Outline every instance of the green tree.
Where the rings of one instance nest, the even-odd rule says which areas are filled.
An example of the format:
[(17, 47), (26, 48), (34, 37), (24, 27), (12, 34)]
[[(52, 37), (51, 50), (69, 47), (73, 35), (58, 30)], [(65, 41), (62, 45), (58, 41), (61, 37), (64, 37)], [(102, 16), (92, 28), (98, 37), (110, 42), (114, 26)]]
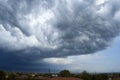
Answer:
[(91, 78), (91, 74), (90, 76), (89, 73), (86, 72), (88, 71), (83, 71), (81, 75), (81, 78), (84, 80), (92, 80)]
[(68, 70), (63, 70), (59, 72), (59, 76), (62, 77), (70, 77), (71, 75), (70, 71)]
[(104, 74), (100, 74), (96, 75), (96, 80), (108, 80), (108, 76)]

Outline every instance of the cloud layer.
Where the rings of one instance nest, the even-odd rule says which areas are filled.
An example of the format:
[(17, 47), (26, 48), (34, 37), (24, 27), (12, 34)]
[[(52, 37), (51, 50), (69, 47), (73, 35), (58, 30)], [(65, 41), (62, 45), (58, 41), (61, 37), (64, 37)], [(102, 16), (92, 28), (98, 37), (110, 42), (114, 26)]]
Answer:
[(120, 26), (119, 27), (120, 19), (119, 21), (120, 15), (120, 9), (119, 0), (38, 0), (19, 0), (21, 1), (13, 0), (0, 0), (0, 52), (3, 57), (3, 55), (11, 57), (15, 57), (23, 61), (33, 62), (39, 59), (54, 57), (64, 57), (74, 55), (88, 54), (96, 52), (100, 50), (102, 50), (109, 46), (112, 40), (119, 34)]

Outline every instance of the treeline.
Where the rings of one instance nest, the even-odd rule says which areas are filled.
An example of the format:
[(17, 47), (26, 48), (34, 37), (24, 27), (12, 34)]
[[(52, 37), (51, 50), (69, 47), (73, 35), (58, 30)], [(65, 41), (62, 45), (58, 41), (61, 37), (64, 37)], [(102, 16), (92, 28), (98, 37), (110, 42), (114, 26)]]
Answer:
[(74, 77), (79, 78), (85, 80), (108, 80), (108, 75), (106, 74), (91, 74), (86, 71), (81, 72), (83, 73), (77, 74), (73, 74), (68, 71), (68, 70), (64, 70), (60, 72), (59, 75), (59, 76), (64, 77)]
[(79, 78), (85, 80), (108, 80), (108, 75), (106, 74), (91, 74), (86, 71), (81, 72), (83, 73), (78, 74), (74, 74), (72, 73), (68, 70), (63, 70), (58, 73), (43, 73), (45, 74), (36, 73), (32, 74), (34, 73), (22, 73), (8, 72), (0, 71), (0, 80), (18, 80), (18, 78), (21, 78), (23, 80), (35, 80), (39, 78), (40, 76), (45, 77), (51, 78), (56, 77), (72, 77)]

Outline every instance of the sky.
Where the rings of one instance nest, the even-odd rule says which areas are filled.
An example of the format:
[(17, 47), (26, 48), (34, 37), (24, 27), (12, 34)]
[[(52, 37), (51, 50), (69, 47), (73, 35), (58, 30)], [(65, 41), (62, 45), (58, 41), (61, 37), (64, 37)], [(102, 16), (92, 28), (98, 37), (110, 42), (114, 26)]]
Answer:
[(120, 42), (120, 0), (18, 0), (0, 0), (0, 69), (4, 70), (13, 71), (37, 72), (48, 72), (49, 68), (54, 72), (64, 69), (68, 69), (73, 72), (81, 72), (84, 70), (91, 72), (120, 72), (120, 64), (119, 60), (120, 52), (119, 54)]

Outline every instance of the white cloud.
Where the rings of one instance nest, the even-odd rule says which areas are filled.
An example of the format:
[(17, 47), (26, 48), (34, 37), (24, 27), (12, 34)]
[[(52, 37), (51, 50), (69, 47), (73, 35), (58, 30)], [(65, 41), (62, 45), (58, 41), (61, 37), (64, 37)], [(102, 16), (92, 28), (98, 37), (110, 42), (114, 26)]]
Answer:
[(105, 3), (107, 0), (96, 0), (96, 5), (100, 5)]
[[(103, 64), (105, 63), (101, 60), (103, 60), (107, 57), (103, 55), (104, 54), (98, 53), (96, 54), (83, 55), (79, 56), (70, 57), (68, 58), (74, 61), (69, 65), (66, 65), (68, 69), (71, 69), (72, 71), (81, 72), (81, 71), (86, 70), (90, 72), (97, 72), (95, 71), (100, 72), (104, 72), (105, 68), (105, 65), (104, 68), (102, 64)], [(107, 69), (106, 70), (107, 72)]]
[(114, 19), (118, 22), (120, 22), (120, 11), (116, 12), (116, 13), (114, 17)]
[(58, 65), (62, 65), (71, 64), (73, 61), (71, 59), (67, 58), (68, 59), (64, 58), (47, 58), (43, 59), (44, 62), (53, 64)]
[(103, 60), (107, 57), (105, 55), (101, 54), (101, 52), (96, 54), (92, 54), (77, 56), (73, 56), (65, 58), (47, 58), (43, 60), (45, 63), (49, 63), (53, 65), (61, 65), (62, 67), (62, 65), (66, 68), (72, 71), (80, 72), (84, 70), (86, 70), (92, 72), (98, 71), (101, 72), (105, 70), (107, 71), (105, 66), (105, 68), (104, 69), (103, 65), (100, 64), (105, 64), (100, 60)]

